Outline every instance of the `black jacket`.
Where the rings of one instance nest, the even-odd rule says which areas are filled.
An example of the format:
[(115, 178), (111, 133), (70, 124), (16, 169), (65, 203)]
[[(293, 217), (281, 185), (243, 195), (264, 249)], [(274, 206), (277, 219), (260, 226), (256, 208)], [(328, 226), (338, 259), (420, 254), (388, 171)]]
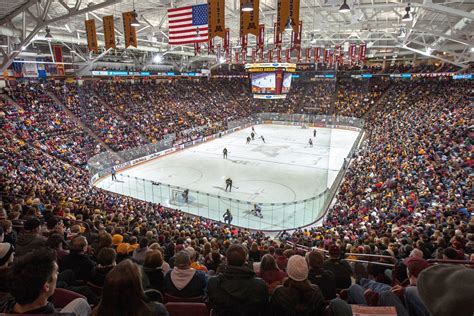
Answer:
[(270, 300), (268, 316), (303, 316), (324, 315), (323, 311), (324, 307), (323, 303), (324, 299), (318, 285), (312, 285), (313, 290), (308, 295), (309, 299), (302, 298), (300, 293), (295, 289), (284, 286), (280, 286), (276, 288)]
[(143, 267), (143, 271), (144, 275), (148, 278), (149, 284), (148, 288), (146, 289), (153, 289), (157, 290), (161, 292), (164, 292), (164, 285), (165, 287), (164, 276), (165, 276), (163, 271), (162, 268), (153, 268)]
[(68, 270), (69, 269), (75, 272), (75, 279), (78, 280), (88, 281), (91, 275), (92, 270), (96, 266), (95, 262), (91, 260), (89, 256), (85, 254), (75, 253), (71, 253), (64, 257), (60, 265), (60, 271)]
[(24, 255), (31, 251), (41, 248), (46, 246), (46, 240), (44, 237), (34, 234), (20, 234), (16, 242), (15, 257), (19, 257)]
[(314, 268), (316, 269), (310, 268), (308, 276), (308, 280), (313, 284), (318, 285), (322, 293), (325, 300), (330, 300), (336, 297), (336, 283), (334, 274), (330, 271), (319, 268)]
[(336, 282), (336, 287), (339, 289), (345, 289), (349, 288), (352, 282), (351, 278), (352, 270), (350, 266), (347, 261), (343, 260), (335, 259), (327, 259), (323, 264), (323, 268), (330, 271), (334, 274)]
[[(16, 300), (10, 295), (8, 295), (0, 299), (0, 313), (14, 314), (13, 310), (16, 303)], [(22, 314), (24, 314), (56, 314), (55, 311), (54, 305), (52, 303), (48, 302), (45, 306), (32, 310), (28, 311)]]
[(216, 315), (236, 316), (253, 315), (263, 315), (267, 306), (268, 298), (268, 288), (265, 282), (261, 279), (256, 277), (255, 273), (247, 266), (238, 267), (236, 266), (226, 266), (222, 274), (209, 279), (208, 288), (209, 303)]

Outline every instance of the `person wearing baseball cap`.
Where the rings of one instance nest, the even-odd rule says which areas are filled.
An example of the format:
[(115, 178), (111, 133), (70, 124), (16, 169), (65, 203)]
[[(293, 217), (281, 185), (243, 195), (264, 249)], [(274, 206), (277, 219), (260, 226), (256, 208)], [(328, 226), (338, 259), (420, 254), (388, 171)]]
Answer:
[(323, 315), (323, 303), (324, 299), (321, 291), (317, 285), (311, 284), (308, 280), (309, 269), (305, 258), (299, 255), (294, 255), (289, 258), (286, 271), (288, 275), (288, 278), (283, 285), (276, 288), (270, 299), (269, 308), (270, 312), (269, 314), (274, 316), (283, 315)]
[(32, 217), (24, 222), (23, 228), (23, 232), (19, 234), (16, 244), (16, 249), (15, 253), (16, 257), (21, 257), (29, 252), (46, 246), (46, 238), (40, 235), (41, 227), (41, 222), (38, 218)]

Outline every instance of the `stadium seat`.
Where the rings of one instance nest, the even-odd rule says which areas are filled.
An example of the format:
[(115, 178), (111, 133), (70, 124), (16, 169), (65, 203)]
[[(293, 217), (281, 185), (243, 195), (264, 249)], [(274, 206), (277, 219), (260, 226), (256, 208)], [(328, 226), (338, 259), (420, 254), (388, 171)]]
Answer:
[(183, 298), (170, 295), (165, 293), (164, 296), (164, 301), (168, 303), (169, 302), (178, 302), (197, 303), (203, 303), (204, 301), (204, 297), (200, 296), (199, 297), (187, 298)]
[(55, 292), (54, 293), (51, 297), (51, 301), (57, 309), (58, 308), (62, 308), (69, 304), (69, 303), (75, 299), (80, 298), (87, 299), (84, 296), (75, 292), (60, 288), (56, 288)]
[(166, 303), (165, 306), (171, 316), (187, 316), (191, 315), (196, 316), (208, 316), (209, 312), (208, 307), (203, 303), (194, 303), (174, 302)]

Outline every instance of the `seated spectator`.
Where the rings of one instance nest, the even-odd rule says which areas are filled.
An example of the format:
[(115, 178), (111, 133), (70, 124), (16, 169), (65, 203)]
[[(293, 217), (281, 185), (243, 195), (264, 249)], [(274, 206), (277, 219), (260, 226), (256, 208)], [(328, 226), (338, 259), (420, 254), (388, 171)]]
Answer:
[(258, 248), (258, 244), (255, 242), (253, 242), (251, 246), (251, 248), (249, 252), (249, 260), (255, 262), (260, 262), (261, 258), (260, 250)]
[(50, 234), (47, 240), (46, 245), (47, 247), (56, 251), (56, 253), (58, 265), (61, 265), (62, 259), (69, 254), (69, 251), (68, 251), (63, 248), (67, 245), (64, 239), (64, 235), (53, 233), (54, 234)]
[(187, 251), (179, 251), (175, 256), (175, 264), (174, 269), (167, 273), (164, 280), (165, 286), (165, 293), (174, 296), (184, 298), (191, 298), (203, 296), (204, 297), (207, 283), (207, 276), (204, 272), (191, 268), (191, 263), (189, 255)]
[[(16, 260), (11, 269), (9, 284), (9, 292), (12, 296), (7, 296), (0, 300), (0, 312), (4, 313), (23, 314), (51, 314), (55, 313), (54, 305), (48, 301), (49, 297), (55, 292), (58, 275), (58, 267), (55, 260), (55, 252), (51, 250), (40, 249), (29, 253)], [(77, 298), (71, 302), (61, 310), (63, 312), (74, 313), (78, 316), (88, 316), (91, 312), (90, 307), (86, 301), (82, 298)]]
[(244, 247), (237, 244), (232, 244), (228, 249), (226, 253), (227, 265), (222, 273), (217, 276), (211, 277), (209, 281), (208, 288), (209, 304), (217, 316), (222, 315), (230, 316), (245, 315), (264, 315), (268, 300), (268, 287), (263, 279), (257, 278), (253, 270), (246, 265), (246, 251)]
[(428, 310), (431, 316), (442, 316), (447, 315), (466, 316), (470, 316), (474, 315), (473, 293), (474, 275), (474, 270), (457, 265), (440, 265), (442, 264), (429, 267), (421, 272), (417, 280), (417, 287), (419, 296)]
[(7, 242), (12, 244), (14, 247), (16, 244), (17, 234), (15, 230), (13, 230), (13, 228), (12, 221), (5, 219), (1, 220), (0, 221), (0, 229), (3, 229), (4, 234), (4, 238), (3, 242)]
[(75, 273), (75, 280), (87, 281), (89, 280), (92, 270), (95, 266), (95, 262), (91, 260), (90, 256), (86, 253), (88, 245), (86, 238), (82, 236), (76, 236), (71, 240), (70, 247), (70, 254), (64, 257), (61, 263), (60, 271), (71, 270)]
[(287, 277), (287, 273), (278, 269), (274, 257), (266, 253), (262, 258), (260, 265), (260, 272), (259, 276), (266, 282), (269, 287), (270, 294), (276, 286), (281, 285), (282, 281)]
[(276, 248), (275, 251), (275, 260), (277, 265), (279, 269), (284, 271), (286, 268), (287, 263), (288, 261), (288, 257), (283, 253), (284, 251), (284, 249), (280, 248)]
[(31, 218), (24, 223), (23, 232), (19, 235), (17, 240), (15, 253), (16, 257), (20, 257), (24, 255), (33, 250), (40, 248), (45, 247), (46, 243), (46, 239), (40, 234), (40, 230), (41, 224), (40, 220), (36, 218)]
[(132, 259), (137, 263), (143, 265), (143, 264), (145, 260), (146, 254), (149, 248), (148, 247), (149, 240), (145, 237), (142, 237), (140, 240), (139, 246), (133, 251)]
[(224, 265), (222, 261), (222, 259), (221, 254), (217, 251), (213, 250), (209, 255), (210, 259), (206, 265), (207, 269), (211, 275), (211, 271), (214, 275), (221, 273)]
[(116, 265), (116, 251), (112, 248), (104, 248), (100, 250), (100, 251), (97, 257), (97, 266), (94, 267), (91, 273), (91, 278), (90, 276), (89, 282), (93, 285), (97, 287), (103, 287), (104, 282), (107, 275)]
[(348, 263), (344, 260), (340, 258), (341, 254), (339, 247), (336, 245), (332, 245), (329, 250), (329, 259), (323, 263), (323, 268), (330, 271), (334, 274), (336, 282), (336, 289), (344, 289), (349, 288), (352, 282), (351, 279), (352, 270)]
[(194, 248), (190, 247), (186, 247), (185, 250), (186, 251), (188, 252), (191, 262), (191, 268), (202, 271), (206, 273), (208, 272), (208, 271), (205, 265), (203, 265), (198, 262), (197, 261), (198, 257), (198, 253)]
[(283, 285), (276, 288), (270, 300), (269, 307), (269, 315), (286, 315), (290, 316), (309, 315), (323, 315), (323, 301), (324, 299), (318, 286), (311, 284), (308, 280), (308, 267), (304, 257), (298, 255), (294, 255), (289, 258), (287, 268), (288, 278)]
[(311, 251), (306, 254), (306, 259), (309, 267), (308, 280), (313, 284), (318, 285), (323, 295), (325, 300), (329, 300), (336, 297), (336, 283), (334, 274), (330, 271), (323, 268), (324, 259), (324, 255), (319, 251)]
[(149, 285), (148, 288), (153, 289), (160, 290), (158, 291), (163, 292), (164, 288), (164, 277), (165, 273), (162, 268), (164, 263), (161, 251), (155, 250), (149, 250), (146, 254), (143, 267), (144, 276), (149, 279), (148, 280)]
[(105, 315), (110, 316), (119, 316), (123, 315), (138, 316), (167, 316), (168, 312), (162, 304), (155, 302), (148, 302), (145, 294), (143, 290), (140, 273), (138, 266), (130, 260), (124, 260), (115, 267), (108, 273), (105, 279), (102, 297), (98, 305), (92, 312), (93, 316)]

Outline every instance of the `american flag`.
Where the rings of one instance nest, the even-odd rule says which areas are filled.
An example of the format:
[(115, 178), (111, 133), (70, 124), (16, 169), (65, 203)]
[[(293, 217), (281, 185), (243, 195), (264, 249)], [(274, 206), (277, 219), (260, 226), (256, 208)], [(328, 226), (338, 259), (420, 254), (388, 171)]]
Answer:
[(169, 44), (174, 45), (179, 45), (206, 42), (208, 41), (208, 4), (200, 4), (202, 5), (184, 6), (186, 7), (168, 9), (169, 37)]

